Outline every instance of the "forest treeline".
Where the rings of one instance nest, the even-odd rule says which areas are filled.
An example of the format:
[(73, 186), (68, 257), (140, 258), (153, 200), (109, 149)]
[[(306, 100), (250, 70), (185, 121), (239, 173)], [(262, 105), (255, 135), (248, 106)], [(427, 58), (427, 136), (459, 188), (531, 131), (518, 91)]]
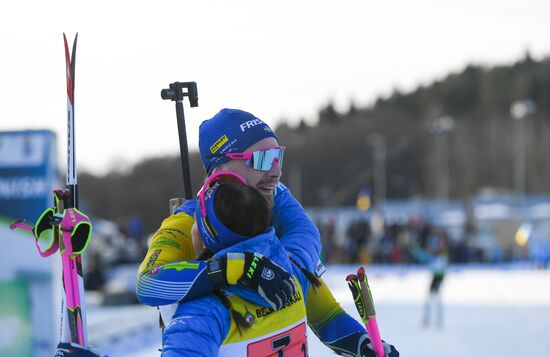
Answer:
[[(384, 142), (385, 194), (388, 199), (414, 197), (436, 198), (441, 196), (441, 175), (447, 173), (448, 190), (443, 191), (448, 198), (463, 199), (487, 189), (499, 192), (511, 192), (514, 188), (514, 159), (516, 151), (517, 125), (509, 110), (514, 101), (529, 99), (536, 105), (536, 111), (526, 116), (522, 122), (525, 138), (526, 192), (550, 192), (550, 58), (535, 60), (528, 54), (514, 64), (495, 66), (471, 65), (458, 72), (407, 93), (396, 90), (388, 97), (380, 98), (371, 106), (362, 108), (352, 104), (345, 112), (338, 112), (330, 102), (318, 110), (318, 121), (310, 126), (303, 120), (296, 126), (290, 126), (284, 121), (275, 129), (281, 143), (286, 146), (283, 180), (300, 199), (304, 206), (333, 206), (354, 205), (359, 190), (365, 187), (375, 188), (375, 149)], [(142, 217), (146, 231), (153, 231), (168, 213), (168, 199), (183, 195), (180, 158), (175, 156), (143, 160), (126, 172), (114, 171), (100, 177), (85, 172), (79, 176), (81, 200), (91, 214), (120, 222), (132, 216)], [(204, 176), (198, 152), (190, 152), (190, 164), (194, 191), (199, 188)], [(446, 131), (439, 130), (442, 118), (452, 118), (453, 125)]]

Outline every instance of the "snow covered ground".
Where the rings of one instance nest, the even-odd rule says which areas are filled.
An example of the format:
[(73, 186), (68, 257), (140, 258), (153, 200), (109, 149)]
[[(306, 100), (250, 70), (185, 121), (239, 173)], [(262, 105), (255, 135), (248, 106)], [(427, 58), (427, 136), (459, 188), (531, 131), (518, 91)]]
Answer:
[[(416, 267), (393, 267), (367, 266), (367, 273), (377, 308), (378, 321), (382, 337), (396, 346), (403, 357), (443, 356), (448, 357), (481, 356), (550, 357), (550, 271), (531, 270), (524, 267), (454, 267), (450, 269), (442, 288), (444, 311), (444, 323), (442, 327), (422, 327), (421, 321), (423, 305), (430, 280), (429, 271)], [(91, 342), (100, 348), (101, 352), (113, 356), (159, 356), (160, 332), (156, 327), (158, 316), (155, 309), (142, 306), (102, 307), (89, 303), (88, 320)], [(324, 278), (336, 297), (350, 314), (359, 319), (345, 281), (346, 275), (355, 270), (357, 266), (329, 266)], [(320, 343), (310, 331), (309, 347), (310, 357), (335, 355)]]

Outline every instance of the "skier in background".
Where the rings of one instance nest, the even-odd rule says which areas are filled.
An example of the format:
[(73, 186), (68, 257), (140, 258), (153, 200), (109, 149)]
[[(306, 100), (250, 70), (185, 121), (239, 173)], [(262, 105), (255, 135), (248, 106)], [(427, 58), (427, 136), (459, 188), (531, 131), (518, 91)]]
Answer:
[(432, 275), (426, 301), (424, 305), (423, 312), (422, 323), (423, 327), (428, 327), (431, 322), (432, 310), (434, 311), (435, 319), (435, 326), (439, 328), (443, 327), (443, 307), (441, 293), (441, 286), (444, 279), (449, 262), (449, 256), (445, 236), (443, 232), (432, 228), (431, 233), (427, 237), (425, 249), (419, 248), (414, 249), (413, 254), (418, 261), (429, 266)]

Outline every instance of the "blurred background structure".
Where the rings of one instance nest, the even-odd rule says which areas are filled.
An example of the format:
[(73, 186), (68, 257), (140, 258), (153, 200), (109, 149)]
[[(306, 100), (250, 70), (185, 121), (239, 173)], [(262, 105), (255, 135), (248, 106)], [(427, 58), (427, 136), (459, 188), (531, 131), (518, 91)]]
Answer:
[[(60, 263), (58, 257), (39, 258), (30, 235), (9, 230), (9, 224), (20, 218), (32, 223), (51, 202), (51, 188), (63, 186), (65, 167), (65, 87), (61, 39), (62, 25), (80, 32), (76, 69), (75, 110), (81, 210), (90, 215), (94, 228), (92, 240), (84, 258), (91, 341), (113, 355), (148, 355), (159, 347), (156, 311), (138, 305), (134, 292), (137, 267), (146, 252), (148, 240), (168, 214), (168, 199), (183, 196), (181, 169), (173, 108), (160, 100), (159, 91), (172, 81), (197, 81), (201, 107), (186, 112), (193, 188), (196, 192), (206, 177), (197, 151), (197, 125), (223, 107), (238, 107), (252, 112), (272, 126), (286, 149), (283, 180), (320, 230), (327, 281), (345, 307), (354, 310), (347, 291), (338, 289), (344, 277), (361, 263), (372, 273), (374, 299), (380, 307), (382, 337), (404, 348), (403, 355), (505, 355), (508, 350), (489, 350), (477, 336), (498, 335), (488, 345), (517, 337), (499, 334), (511, 310), (522, 322), (530, 356), (543, 357), (550, 351), (550, 335), (534, 317), (550, 317), (549, 265), (550, 261), (550, 62), (548, 4), (537, 0), (496, 3), (489, 1), (459, 3), (435, 1), (385, 3), (309, 1), (274, 6), (243, 1), (215, 2), (217, 11), (205, 5), (173, 3), (173, 7), (131, 5), (137, 16), (127, 16), (128, 4), (110, 4), (108, 13), (99, 6), (52, 13), (51, 5), (38, 4), (32, 15), (24, 4), (0, 12), (13, 17), (0, 22), (0, 41), (7, 50), (0, 62), (0, 94), (4, 99), (0, 114), (0, 332), (0, 356), (49, 356), (57, 335), (44, 333), (57, 324)], [(444, 251), (449, 264), (442, 289), (445, 322), (438, 332), (421, 330), (420, 311), (430, 281), (425, 257)], [(10, 35), (29, 15), (37, 25), (16, 38)], [(166, 33), (166, 22), (196, 31), (192, 34)], [(41, 92), (29, 102), (29, 85), (39, 81)], [(325, 355), (321, 347), (312, 347), (312, 355)], [(106, 15), (100, 30), (96, 20)], [(453, 352), (438, 350), (452, 344)], [(468, 321), (483, 327), (471, 330)]]
[[(489, 67), (472, 65), (441, 80), (407, 93), (396, 92), (368, 107), (353, 106), (346, 112), (338, 112), (331, 103), (319, 109), (318, 120), (313, 126), (302, 122), (296, 127), (282, 123), (275, 129), (281, 141), (287, 148), (283, 181), (296, 193), (322, 232), (326, 261), (332, 263), (416, 263), (407, 251), (414, 245), (425, 246), (430, 234), (442, 235), (449, 245), (452, 262), (487, 262), (532, 261), (546, 267), (550, 252), (550, 168), (546, 153), (550, 151), (550, 143), (545, 139), (550, 133), (550, 64), (550, 59), (533, 60), (527, 52), (525, 57), (509, 65)], [(100, 177), (86, 172), (80, 177), (83, 208), (100, 218), (115, 223), (121, 235), (134, 250), (143, 249), (148, 236), (153, 233), (167, 213), (167, 201), (182, 192), (178, 156), (148, 159), (123, 172), (114, 171)], [(190, 159), (193, 186), (199, 188), (204, 177), (198, 153), (192, 150)], [(133, 259), (126, 256), (120, 261)]]

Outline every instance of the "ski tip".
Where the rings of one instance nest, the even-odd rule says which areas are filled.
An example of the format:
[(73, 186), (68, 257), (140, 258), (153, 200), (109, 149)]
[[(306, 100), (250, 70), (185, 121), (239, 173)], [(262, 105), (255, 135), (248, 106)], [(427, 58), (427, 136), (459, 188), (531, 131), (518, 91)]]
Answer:
[(365, 276), (365, 271), (364, 267), (360, 267), (357, 271), (357, 276), (359, 280), (363, 280), (363, 279)]
[[(64, 32), (63, 31), (63, 36), (65, 41), (68, 42), (66, 33)], [(75, 35), (74, 41), (76, 42), (78, 38), (78, 31)]]
[(350, 274), (346, 277), (346, 281), (350, 282), (356, 280), (357, 280), (357, 276), (354, 274)]

